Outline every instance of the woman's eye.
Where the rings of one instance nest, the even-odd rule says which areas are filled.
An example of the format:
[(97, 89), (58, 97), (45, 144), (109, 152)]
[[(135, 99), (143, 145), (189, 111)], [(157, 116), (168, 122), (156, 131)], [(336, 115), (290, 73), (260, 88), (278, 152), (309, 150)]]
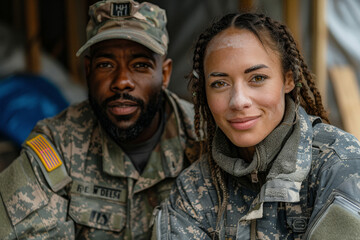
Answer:
[(256, 76), (254, 76), (251, 80), (251, 82), (258, 83), (262, 83), (267, 77), (266, 76), (258, 75)]
[(213, 88), (219, 88), (227, 86), (227, 83), (223, 81), (216, 81), (212, 83), (209, 85)]

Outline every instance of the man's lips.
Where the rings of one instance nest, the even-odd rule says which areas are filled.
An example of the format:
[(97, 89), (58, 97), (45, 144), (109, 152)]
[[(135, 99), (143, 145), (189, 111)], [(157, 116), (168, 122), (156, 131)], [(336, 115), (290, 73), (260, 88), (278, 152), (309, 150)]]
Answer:
[(117, 100), (119, 101), (114, 101), (110, 102), (107, 106), (108, 110), (114, 115), (129, 115), (135, 112), (139, 107), (139, 105), (135, 102), (128, 100)]
[(245, 130), (249, 129), (255, 125), (260, 118), (260, 116), (252, 116), (248, 117), (235, 118), (228, 120), (228, 121), (232, 127), (238, 130)]

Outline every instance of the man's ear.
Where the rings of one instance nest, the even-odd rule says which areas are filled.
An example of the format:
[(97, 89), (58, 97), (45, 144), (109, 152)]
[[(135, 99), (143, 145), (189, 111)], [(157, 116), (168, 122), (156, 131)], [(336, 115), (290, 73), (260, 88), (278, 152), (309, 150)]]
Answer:
[(84, 59), (84, 64), (86, 79), (88, 82), (90, 74), (91, 70), (91, 60), (89, 56), (85, 56)]
[(293, 73), (290, 69), (285, 75), (284, 89), (285, 93), (289, 93), (290, 92), (294, 89), (295, 85), (293, 77)]
[(162, 66), (162, 77), (163, 79), (162, 88), (165, 89), (168, 87), (170, 81), (172, 70), (172, 60), (169, 58), (168, 58), (164, 60)]

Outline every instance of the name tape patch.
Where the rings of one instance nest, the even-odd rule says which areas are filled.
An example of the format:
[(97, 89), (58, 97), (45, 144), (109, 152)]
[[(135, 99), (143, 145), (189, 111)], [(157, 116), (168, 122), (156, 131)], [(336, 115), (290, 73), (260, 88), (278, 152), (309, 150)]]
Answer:
[(84, 195), (103, 198), (112, 200), (116, 200), (122, 202), (126, 202), (127, 196), (126, 190), (124, 189), (118, 189), (101, 186), (87, 183), (82, 183), (77, 181), (73, 181), (72, 190), (70, 191)]
[(111, 6), (111, 16), (116, 17), (125, 17), (130, 16), (131, 10), (131, 6), (129, 2), (125, 2), (127, 3), (113, 3)]
[(26, 142), (26, 143), (37, 155), (41, 161), (48, 172), (50, 172), (62, 165), (62, 162), (60, 158), (52, 146), (48, 141), (46, 138), (41, 135), (39, 135), (34, 138)]

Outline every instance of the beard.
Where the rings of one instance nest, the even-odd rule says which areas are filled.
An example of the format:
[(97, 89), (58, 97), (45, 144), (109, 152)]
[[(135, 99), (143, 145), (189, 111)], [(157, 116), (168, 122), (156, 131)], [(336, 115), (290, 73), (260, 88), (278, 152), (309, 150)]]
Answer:
[[(101, 125), (105, 130), (117, 143), (121, 143), (131, 141), (137, 138), (141, 134), (143, 130), (147, 128), (151, 123), (156, 114), (160, 110), (163, 97), (163, 92), (159, 91), (151, 95), (148, 103), (146, 105), (143, 100), (134, 97), (127, 93), (117, 94), (107, 99), (100, 104), (89, 94), (89, 99), (91, 106)], [(130, 100), (135, 102), (139, 105), (140, 109), (140, 114), (139, 118), (135, 122), (135, 123), (126, 128), (122, 128), (115, 125), (109, 118), (104, 109), (106, 109), (108, 103), (118, 99), (125, 99)], [(132, 116), (117, 116), (116, 119), (118, 121), (125, 121), (129, 120)]]

